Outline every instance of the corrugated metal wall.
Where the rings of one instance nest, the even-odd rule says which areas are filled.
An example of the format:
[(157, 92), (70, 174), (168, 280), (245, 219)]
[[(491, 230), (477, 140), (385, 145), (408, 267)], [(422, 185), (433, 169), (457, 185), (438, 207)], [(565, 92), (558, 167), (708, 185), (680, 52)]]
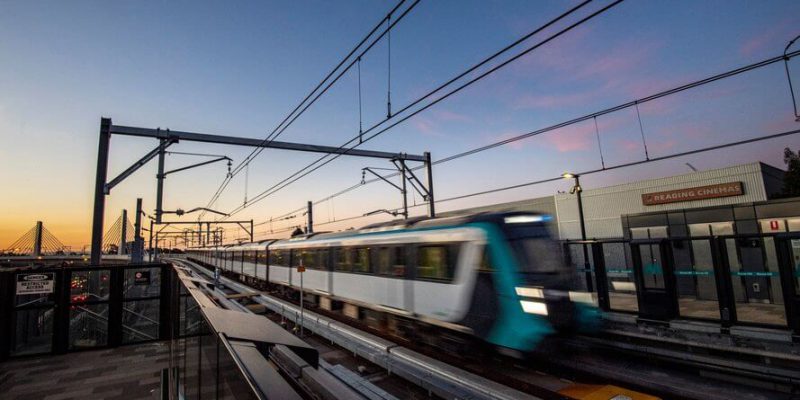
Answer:
[[(620, 215), (660, 211), (736, 204), (746, 202), (767, 201), (767, 193), (765, 189), (761, 163), (753, 163), (719, 169), (648, 180), (590, 190), (584, 190), (583, 195), (584, 213), (588, 238), (604, 238), (623, 237)], [(642, 204), (641, 194), (724, 183), (735, 181), (743, 182), (744, 195), (738, 196), (647, 206)], [(556, 194), (555, 201), (561, 239), (579, 239), (580, 233), (576, 196), (568, 194)], [(582, 181), (583, 187), (591, 177), (584, 177)]]

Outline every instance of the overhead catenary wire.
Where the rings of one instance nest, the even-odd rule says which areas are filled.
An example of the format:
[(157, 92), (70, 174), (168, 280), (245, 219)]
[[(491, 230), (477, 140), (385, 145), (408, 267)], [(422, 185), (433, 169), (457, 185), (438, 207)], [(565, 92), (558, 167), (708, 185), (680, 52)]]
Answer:
[[(444, 100), (527, 54), (608, 10), (625, 0), (617, 0), (596, 11), (510, 58), (470, 80), (404, 117), (364, 139), (362, 143), (369, 141)], [(336, 153), (323, 156), (269, 188), (254, 197), (248, 206), (252, 205), (318, 169), (359, 146), (361, 142), (347, 149), (347, 146), (360, 138), (356, 136), (338, 148)], [(537, 29), (539, 31), (553, 24), (587, 2), (577, 6)], [(246, 208), (239, 206), (227, 214), (231, 216)], [(316, 164), (330, 156), (332, 157), (318, 165)], [(363, 133), (368, 132), (379, 125), (375, 125)]]
[[(233, 171), (226, 177), (209, 202), (206, 207), (211, 207), (228, 185), (233, 178), (241, 171), (243, 165), (259, 155), (264, 149), (264, 145), (275, 139), (279, 136), (323, 94), (343, 75), (353, 66), (352, 62), (333, 79), (326, 87), (321, 90), (320, 89), (379, 29), (386, 18), (384, 17), (361, 40), (304, 98), (270, 133), (262, 142), (260, 146), (253, 149), (249, 155), (235, 167)], [(381, 39), (393, 25), (398, 23), (418, 4), (420, 0), (416, 0), (384, 31), (376, 38), (372, 42), (358, 57), (359, 59)], [(407, 0), (401, 0), (387, 15), (391, 15), (396, 12)], [(204, 212), (199, 215), (198, 219), (205, 215)]]
[[(684, 152), (621, 164), (609, 167), (583, 171), (575, 173), (584, 176), (624, 168), (676, 158), (731, 147), (798, 134), (800, 134), (800, 129), (797, 129), (769, 135), (747, 139), (693, 150)], [(559, 176), (531, 181), (513, 185), (495, 188), (436, 200), (437, 204), (506, 191), (531, 186), (560, 181), (564, 180), (563, 176)], [(364, 218), (368, 215), (356, 215), (328, 222), (316, 223), (315, 226), (322, 226), (334, 223)], [(428, 205), (427, 201), (422, 203), (414, 205), (410, 205), (409, 208), (414, 208)], [(401, 210), (401, 208), (397, 208), (387, 211), (396, 211)]]
[[(800, 50), (791, 53), (766, 59), (755, 63), (740, 67), (669, 89), (646, 96), (642, 98), (617, 105), (539, 129), (452, 155), (432, 162), (434, 166), (485, 151), (552, 131), (628, 108), (633, 107), (637, 108), (637, 118), (640, 129), (642, 129), (641, 117), (638, 111), (639, 105), (723, 79), (738, 75), (782, 61), (785, 57), (792, 58), (800, 55)], [(359, 183), (316, 201), (316, 205), (354, 190), (364, 185)], [(381, 179), (375, 178), (366, 181), (365, 185), (379, 181)], [(397, 172), (383, 176), (387, 179), (399, 175)], [(645, 159), (649, 161), (650, 157), (645, 146)], [(410, 168), (411, 171), (419, 170), (423, 167)], [(296, 210), (284, 215), (293, 214)]]

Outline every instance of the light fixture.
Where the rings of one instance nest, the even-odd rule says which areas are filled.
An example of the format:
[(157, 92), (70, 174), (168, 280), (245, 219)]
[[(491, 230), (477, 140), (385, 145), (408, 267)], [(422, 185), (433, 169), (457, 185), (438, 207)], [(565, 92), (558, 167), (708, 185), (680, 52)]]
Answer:
[(546, 304), (540, 302), (530, 301), (526, 301), (522, 300), (520, 303), (522, 307), (524, 312), (531, 314), (535, 314), (544, 316), (548, 316), (548, 312)]
[(562, 174), (562, 177), (565, 179), (571, 179), (576, 177), (576, 175), (568, 172), (566, 172)]

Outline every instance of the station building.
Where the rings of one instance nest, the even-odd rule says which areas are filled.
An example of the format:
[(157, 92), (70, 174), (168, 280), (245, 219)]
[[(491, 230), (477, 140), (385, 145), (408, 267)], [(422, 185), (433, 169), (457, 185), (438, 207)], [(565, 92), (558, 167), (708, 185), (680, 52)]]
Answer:
[[(745, 324), (779, 327), (800, 323), (787, 316), (796, 306), (785, 306), (786, 302), (795, 302), (800, 289), (800, 235), (788, 241), (788, 267), (779, 267), (778, 251), (774, 241), (779, 233), (800, 232), (800, 198), (779, 198), (783, 185), (784, 171), (760, 162), (634, 182), (581, 191), (587, 239), (603, 240), (604, 273), (602, 278), (596, 277), (592, 254), (585, 263), (581, 245), (568, 245), (571, 262), (586, 274), (583, 283), (588, 290), (594, 291), (606, 281), (610, 310), (638, 313), (639, 317), (689, 318)], [(559, 193), (549, 196), (465, 210), (471, 212), (496, 210), (541, 212), (553, 215), (558, 237), (567, 243), (581, 238), (577, 194)], [(654, 243), (666, 238), (670, 260), (662, 260), (664, 253), (656, 245), (632, 246), (636, 241), (649, 240)], [(634, 273), (637, 255), (641, 272)], [(669, 262), (669, 279), (662, 268)], [(652, 303), (653, 310), (640, 309)]]

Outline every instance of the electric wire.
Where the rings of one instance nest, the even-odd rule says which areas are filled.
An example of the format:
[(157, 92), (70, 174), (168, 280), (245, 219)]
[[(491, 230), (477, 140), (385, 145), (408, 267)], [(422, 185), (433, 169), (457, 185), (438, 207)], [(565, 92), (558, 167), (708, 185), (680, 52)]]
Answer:
[[(361, 137), (357, 136), (339, 147), (336, 153), (327, 154), (257, 195), (253, 199), (247, 206), (254, 204), (318, 169), (359, 146), (415, 116), (425, 110), (459, 92), (469, 86), (502, 68), (514, 61), (575, 28), (619, 4), (625, 0), (617, 0), (596, 11), (532, 46), (494, 67), (484, 72), (431, 102), (366, 138), (362, 143), (358, 143), (351, 148), (345, 147)], [(537, 31), (551, 25), (587, 2), (584, 2), (541, 27)], [(231, 216), (248, 207), (239, 206), (227, 214)], [(317, 163), (330, 156), (331, 158), (314, 167)], [(363, 132), (366, 133), (378, 125)]]

